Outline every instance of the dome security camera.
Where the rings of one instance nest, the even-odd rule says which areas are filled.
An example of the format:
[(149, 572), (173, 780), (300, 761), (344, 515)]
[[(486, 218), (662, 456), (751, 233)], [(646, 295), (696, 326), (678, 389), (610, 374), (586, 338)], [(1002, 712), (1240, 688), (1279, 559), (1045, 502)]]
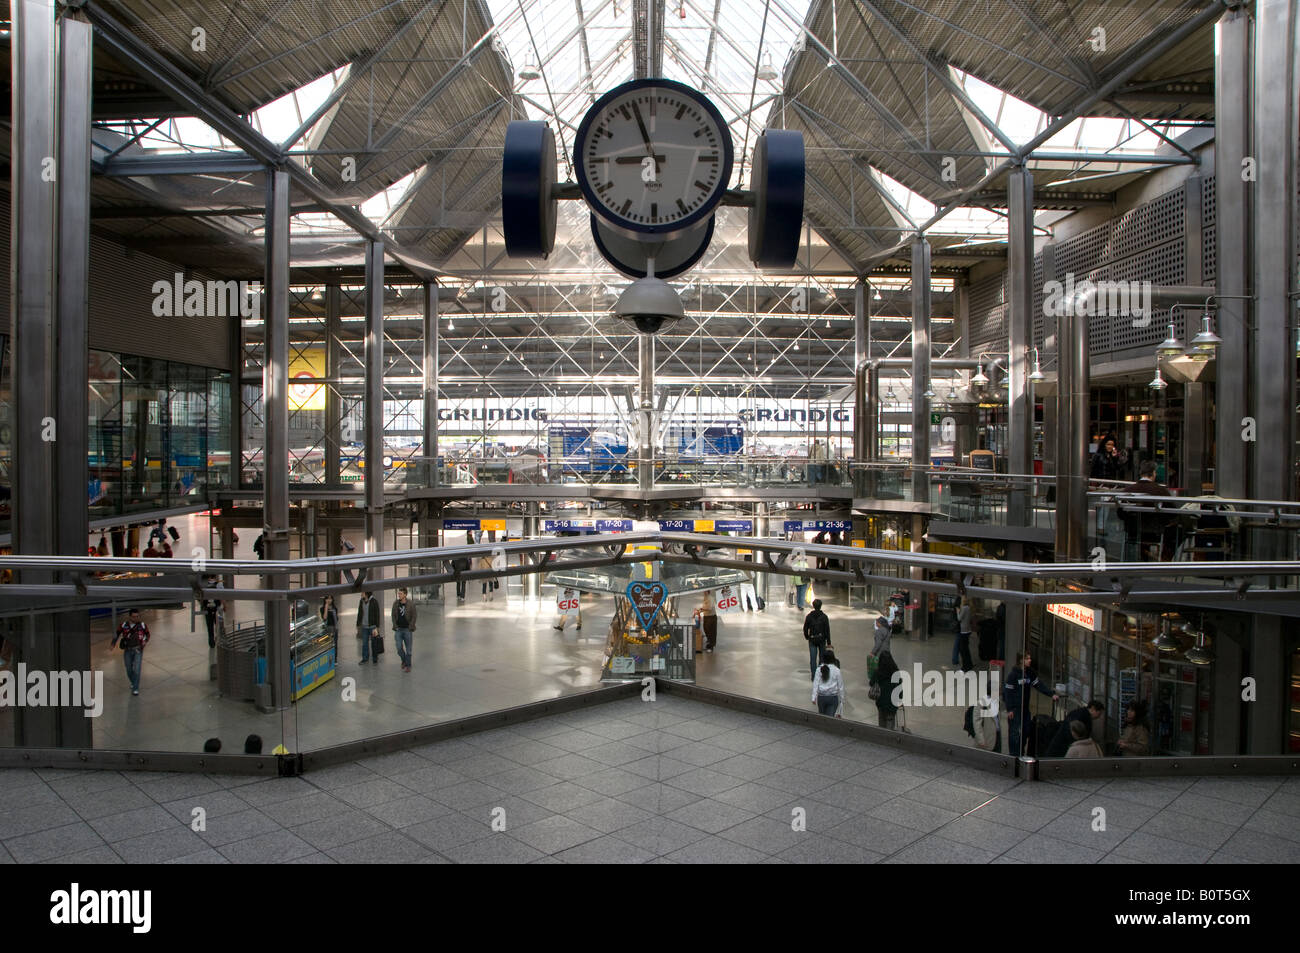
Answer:
[(613, 312), (616, 317), (632, 322), (641, 333), (654, 334), (665, 325), (678, 321), (684, 317), (684, 308), (676, 291), (663, 280), (653, 277), (644, 277), (635, 281), (625, 289), (618, 299)]

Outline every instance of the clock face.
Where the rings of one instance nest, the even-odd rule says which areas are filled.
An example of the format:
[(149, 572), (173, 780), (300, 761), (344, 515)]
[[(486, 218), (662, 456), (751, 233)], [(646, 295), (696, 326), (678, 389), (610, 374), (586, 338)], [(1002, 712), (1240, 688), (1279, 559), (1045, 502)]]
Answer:
[(710, 215), (728, 186), (734, 153), (725, 123), (715, 107), (697, 91), (670, 80), (637, 80), (613, 89), (598, 100), (581, 123), (576, 141), (575, 165), (581, 191), (594, 212), (611, 224), (634, 233), (666, 235), (683, 230)]

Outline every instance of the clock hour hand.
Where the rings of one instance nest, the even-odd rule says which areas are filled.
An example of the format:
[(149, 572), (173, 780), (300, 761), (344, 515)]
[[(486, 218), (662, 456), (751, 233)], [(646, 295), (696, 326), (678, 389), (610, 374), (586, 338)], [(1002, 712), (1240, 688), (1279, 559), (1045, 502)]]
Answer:
[[(621, 156), (614, 159), (615, 164), (622, 165), (639, 165), (643, 163), (646, 157), (640, 156)], [(655, 155), (651, 156), (659, 166), (665, 162), (665, 156), (661, 155)]]

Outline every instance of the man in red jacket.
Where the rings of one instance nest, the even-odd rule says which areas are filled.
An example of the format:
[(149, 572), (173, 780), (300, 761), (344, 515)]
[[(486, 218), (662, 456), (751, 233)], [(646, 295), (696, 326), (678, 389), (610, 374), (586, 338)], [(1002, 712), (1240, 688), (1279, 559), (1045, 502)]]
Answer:
[(127, 676), (132, 688), (132, 694), (138, 696), (143, 651), (150, 638), (148, 627), (141, 619), (139, 609), (131, 609), (127, 620), (120, 625), (110, 646), (115, 648), (120, 641), (124, 654), (124, 662)]

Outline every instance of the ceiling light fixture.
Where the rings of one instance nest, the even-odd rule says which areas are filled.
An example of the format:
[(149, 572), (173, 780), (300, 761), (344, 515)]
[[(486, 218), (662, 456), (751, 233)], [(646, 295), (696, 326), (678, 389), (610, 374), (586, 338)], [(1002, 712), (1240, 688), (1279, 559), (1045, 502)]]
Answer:
[(779, 78), (779, 75), (774, 68), (770, 51), (764, 53), (756, 75), (759, 80), (769, 81), (773, 81)]
[(1154, 378), (1148, 385), (1150, 389), (1158, 391), (1164, 390), (1167, 386), (1167, 382), (1163, 379), (1159, 362), (1159, 358), (1157, 356), (1156, 367), (1156, 374)]
[(1171, 321), (1168, 326), (1169, 332), (1168, 338), (1159, 345), (1156, 350), (1157, 355), (1164, 357), (1170, 357), (1181, 356), (1185, 349), (1183, 345), (1177, 338), (1174, 323)]
[(990, 379), (983, 373), (982, 363), (977, 364), (977, 372), (971, 379), (972, 384), (983, 386), (988, 384)]
[(1036, 383), (1044, 381), (1047, 377), (1041, 370), (1039, 354), (1038, 348), (1034, 346), (1033, 351), (1034, 358), (1033, 365), (1033, 369), (1029, 376), (1029, 380)]
[(531, 55), (526, 61), (524, 66), (518, 72), (518, 79), (525, 81), (530, 81), (540, 78), (540, 68)]
[(1223, 343), (1221, 338), (1212, 330), (1210, 312), (1206, 311), (1203, 315), (1201, 332), (1192, 339), (1191, 346), (1196, 354), (1204, 354), (1207, 359), (1215, 355), (1219, 346)]

